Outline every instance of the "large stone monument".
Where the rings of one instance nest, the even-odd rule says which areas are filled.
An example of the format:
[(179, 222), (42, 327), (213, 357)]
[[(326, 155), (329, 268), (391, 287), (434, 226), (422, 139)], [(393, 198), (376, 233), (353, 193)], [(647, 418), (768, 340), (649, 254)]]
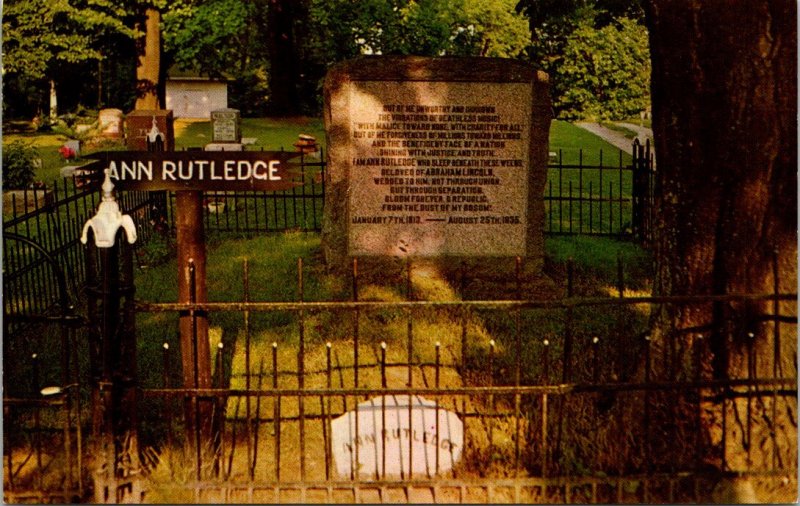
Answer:
[(355, 256), (475, 257), (521, 256), (536, 259), (543, 257), (544, 191), (551, 114), (547, 76), (520, 61), (490, 58), (435, 58), (382, 56), (361, 58), (340, 63), (329, 71), (325, 83), (325, 121), (328, 151), (323, 247), (327, 263), (336, 266)]

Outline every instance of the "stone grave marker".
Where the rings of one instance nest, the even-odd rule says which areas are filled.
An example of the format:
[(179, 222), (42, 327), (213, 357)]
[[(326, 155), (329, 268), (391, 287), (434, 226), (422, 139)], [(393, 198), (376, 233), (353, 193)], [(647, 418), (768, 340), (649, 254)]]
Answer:
[(546, 75), (519, 61), (493, 58), (441, 58), (374, 56), (342, 62), (330, 70), (325, 80), (325, 122), (328, 151), (323, 246), (327, 262), (340, 265), (350, 256), (480, 257), (518, 256), (539, 258), (543, 257), (544, 193), (551, 112)]
[(131, 150), (139, 150), (143, 151), (147, 150), (147, 141), (148, 135), (153, 129), (154, 124), (158, 131), (162, 133), (164, 141), (164, 151), (170, 151), (174, 150), (173, 114), (171, 110), (134, 110), (129, 113), (125, 119), (126, 133), (126, 146)]
[(98, 116), (98, 123), (101, 136), (105, 137), (118, 139), (122, 137), (123, 131), (123, 114), (122, 110), (114, 108), (107, 108), (99, 111)]
[(236, 109), (228, 108), (211, 111), (212, 139), (212, 143), (241, 143), (241, 124), (240, 111)]
[[(460, 460), (463, 446), (463, 423), (454, 412), (436, 406), (435, 402), (418, 396), (398, 395), (385, 395), (359, 403), (355, 409), (331, 421), (331, 445), (337, 472), (344, 477), (350, 477), (356, 468), (361, 478), (392, 476), (408, 476), (410, 471), (415, 476), (434, 476), (437, 472), (437, 452), (439, 474), (448, 471)], [(358, 418), (358, 432), (356, 432), (356, 418)]]

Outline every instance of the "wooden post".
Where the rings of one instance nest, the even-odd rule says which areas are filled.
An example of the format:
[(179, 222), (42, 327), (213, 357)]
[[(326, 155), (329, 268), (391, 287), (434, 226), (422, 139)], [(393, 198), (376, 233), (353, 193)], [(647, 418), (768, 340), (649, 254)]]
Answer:
[[(203, 222), (202, 191), (176, 191), (177, 256), (179, 277), (178, 282), (178, 302), (207, 302), (206, 273), (206, 257)], [(211, 370), (207, 315), (203, 312), (195, 313), (194, 319), (189, 312), (181, 313), (179, 324), (184, 388), (211, 388)], [(210, 420), (209, 416), (203, 415), (210, 413), (211, 402), (197, 402), (201, 413), (200, 420)], [(193, 429), (195, 414), (191, 410), (191, 402), (187, 402), (187, 429)], [(190, 260), (194, 267), (194, 285), (195, 293), (191, 294), (192, 282), (190, 271)], [(201, 428), (204, 435), (209, 434), (210, 427), (204, 423)]]
[[(205, 152), (201, 154), (170, 151), (172, 131), (169, 125), (170, 115), (157, 114), (164, 111), (148, 111), (151, 128), (144, 137), (146, 147), (150, 147), (153, 139), (162, 139), (167, 151), (153, 150), (112, 151), (92, 154), (102, 161), (101, 166), (108, 166), (109, 175), (120, 190), (174, 190), (176, 194), (176, 214), (178, 285), (178, 303), (202, 303), (207, 301), (203, 190), (246, 191), (273, 191), (292, 188), (300, 183), (293, 180), (293, 173), (286, 163), (295, 154), (283, 152)], [(183, 387), (187, 389), (212, 389), (211, 357), (208, 339), (208, 316), (206, 312), (192, 309), (180, 312), (179, 323)], [(213, 411), (216, 399), (208, 396), (198, 397), (189, 393), (185, 400), (186, 428), (188, 436), (193, 434), (199, 480), (202, 466), (201, 444), (211, 440)], [(196, 161), (202, 167), (197, 178), (176, 176), (168, 169), (186, 161)], [(135, 163), (153, 168), (120, 178), (116, 167), (131, 166)], [(235, 179), (221, 177), (223, 169), (234, 164), (237, 168)], [(157, 124), (160, 117), (167, 117), (164, 133)], [(142, 129), (130, 128), (137, 132)]]

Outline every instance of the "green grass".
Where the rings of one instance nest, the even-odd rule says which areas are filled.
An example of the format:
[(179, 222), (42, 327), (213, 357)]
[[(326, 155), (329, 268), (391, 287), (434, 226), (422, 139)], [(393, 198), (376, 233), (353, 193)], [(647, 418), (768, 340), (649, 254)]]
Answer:
[[(294, 151), (293, 143), (297, 141), (299, 134), (308, 134), (315, 137), (319, 146), (325, 147), (325, 135), (322, 120), (318, 118), (311, 118), (300, 117), (296, 118), (242, 118), (242, 137), (256, 138), (256, 142), (251, 148), (262, 148), (266, 150), (278, 150), (282, 148), (288, 151)], [(210, 121), (196, 121), (176, 120), (175, 125), (176, 147), (178, 149), (203, 146), (211, 142), (212, 133)]]
[[(208, 245), (207, 268), (207, 288), (210, 301), (229, 302), (242, 301), (244, 296), (243, 260), (249, 261), (249, 299), (255, 301), (294, 301), (299, 299), (298, 282), (298, 257), (303, 259), (304, 301), (348, 300), (351, 295), (350, 277), (328, 273), (322, 261), (319, 234), (288, 232), (257, 237), (214, 241)], [(545, 271), (555, 282), (555, 292), (526, 291), (527, 297), (565, 295), (568, 262), (572, 261), (576, 295), (615, 295), (617, 283), (617, 259), (621, 257), (626, 290), (647, 291), (650, 285), (650, 256), (637, 245), (604, 238), (547, 238)], [(142, 313), (138, 316), (140, 368), (150, 383), (160, 381), (161, 344), (168, 341), (173, 349), (177, 349), (177, 315), (161, 313)], [(359, 291), (363, 300), (401, 300), (405, 299), (404, 261), (364, 262), (358, 271), (361, 280)], [(470, 269), (469, 298), (510, 298), (514, 290), (513, 264), (496, 263), (491, 266), (477, 264)], [(136, 273), (137, 300), (169, 302), (177, 299), (177, 268), (174, 258), (165, 263)], [(434, 270), (415, 269), (414, 290), (418, 298), (428, 300), (457, 300), (458, 268), (444, 263)], [(285, 312), (251, 313), (250, 324), (255, 336), (262, 336), (259, 340), (295, 343), (298, 331), (296, 314)], [(350, 314), (321, 313), (310, 315), (306, 338), (311, 342), (347, 340), (350, 330)], [(492, 336), (499, 343), (510, 343), (513, 333), (511, 316), (503, 311), (491, 310), (479, 313), (471, 326), (483, 347)], [(369, 341), (373, 335), (381, 339), (402, 338), (405, 327), (405, 318), (398, 319), (393, 309), (364, 313), (362, 339)], [(522, 330), (525, 335), (548, 336), (555, 344), (563, 330), (563, 322), (542, 311), (526, 311)], [(240, 311), (211, 313), (209, 325), (220, 333), (227, 346), (242, 338), (243, 315)], [(617, 314), (598, 314), (587, 310), (577, 329), (584, 334), (609, 334)], [(434, 318), (422, 315), (421, 320), (443, 335), (451, 334), (449, 327), (460, 325), (458, 317), (444, 310)], [(539, 353), (535, 348), (525, 353)]]
[(16, 140), (20, 140), (35, 147), (42, 161), (42, 166), (37, 171), (37, 179), (49, 184), (53, 181), (60, 179), (60, 169), (64, 166), (70, 164), (74, 165), (80, 163), (66, 162), (57, 150), (69, 139), (64, 135), (48, 133), (16, 133), (3, 135), (3, 143), (9, 143)]
[[(601, 149), (603, 154), (602, 161), (604, 166), (618, 166), (620, 159), (620, 150), (593, 134), (570, 123), (564, 121), (555, 120), (551, 121), (549, 150), (557, 153), (561, 151), (563, 157), (562, 164), (579, 164), (581, 149), (583, 153), (583, 165), (599, 165)], [(631, 163), (631, 157), (626, 153), (622, 153), (622, 165), (627, 165)]]
[[(260, 118), (243, 118), (242, 123), (242, 136), (256, 138), (255, 148), (278, 150), (282, 147), (287, 150), (294, 150), (293, 145), (301, 132), (315, 136), (319, 145), (325, 148), (325, 136), (323, 123), (320, 118), (298, 118), (288, 119)], [(583, 149), (583, 160), (586, 165), (599, 164), (599, 152), (603, 149), (603, 161), (605, 165), (617, 165), (619, 160), (618, 150), (598, 137), (567, 122), (555, 120), (551, 123), (549, 151), (563, 151), (563, 163), (567, 164), (578, 163), (578, 151)], [(48, 183), (60, 178), (60, 169), (67, 164), (57, 151), (68, 139), (64, 135), (48, 133), (15, 133), (5, 135), (3, 141), (8, 142), (18, 139), (31, 143), (37, 147), (43, 162), (42, 168), (37, 171), (37, 178)], [(177, 120), (175, 124), (176, 146), (179, 149), (202, 146), (212, 141), (210, 121), (195, 121)], [(630, 163), (630, 156), (623, 154), (623, 163)]]
[(601, 122), (601, 125), (611, 130), (615, 131), (624, 135), (624, 136), (632, 141), (637, 137), (637, 133), (630, 129), (613, 122)]
[(635, 124), (637, 124), (644, 127), (652, 129), (652, 119), (642, 119), (639, 117), (632, 117), (626, 119), (625, 122)]

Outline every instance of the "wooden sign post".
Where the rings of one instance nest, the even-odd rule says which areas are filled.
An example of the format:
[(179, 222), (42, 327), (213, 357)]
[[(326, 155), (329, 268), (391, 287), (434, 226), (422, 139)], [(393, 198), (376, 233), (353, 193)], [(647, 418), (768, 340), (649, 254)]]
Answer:
[[(203, 220), (203, 191), (274, 191), (292, 188), (301, 184), (292, 180), (294, 175), (287, 162), (298, 153), (261, 151), (237, 152), (232, 151), (174, 152), (114, 151), (91, 154), (91, 158), (98, 160), (91, 166), (102, 174), (106, 169), (117, 190), (176, 190), (176, 219), (178, 275), (178, 303), (201, 303), (207, 301), (206, 277), (206, 256)], [(211, 388), (211, 370), (207, 315), (201, 311), (189, 311), (181, 314), (179, 322), (184, 387), (198, 389)], [(187, 409), (187, 429), (198, 428), (204, 434), (210, 433), (211, 416), (206, 416), (206, 406), (197, 406), (193, 409)]]

